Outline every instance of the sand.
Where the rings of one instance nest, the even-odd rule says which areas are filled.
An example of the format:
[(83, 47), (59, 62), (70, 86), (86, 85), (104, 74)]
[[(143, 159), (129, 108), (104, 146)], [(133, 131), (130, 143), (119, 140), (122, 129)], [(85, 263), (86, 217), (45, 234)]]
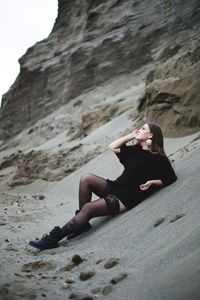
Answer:
[[(1, 299), (93, 299), (106, 297), (112, 300), (124, 299), (145, 300), (149, 299), (158, 300), (165, 299), (198, 300), (200, 292), (200, 270), (199, 263), (200, 259), (199, 220), (200, 207), (199, 202), (199, 163), (200, 143), (199, 134), (175, 139), (165, 139), (167, 153), (174, 162), (178, 180), (172, 185), (158, 192), (130, 211), (114, 218), (108, 217), (97, 218), (92, 220), (92, 229), (71, 241), (63, 240), (58, 248), (39, 252), (28, 245), (29, 240), (47, 233), (56, 225), (62, 225), (74, 215), (74, 211), (78, 208), (78, 185), (80, 177), (87, 172), (113, 179), (123, 170), (116, 157), (108, 150), (105, 142), (105, 151), (69, 175), (58, 181), (48, 182), (38, 179), (28, 185), (21, 185), (11, 188), (7, 186), (1, 187), (0, 199), (1, 217), (0, 221), (1, 229), (0, 287)], [(112, 137), (111, 132), (117, 128), (116, 135), (123, 131), (120, 124), (124, 124), (128, 128), (132, 122), (122, 115), (94, 131), (82, 140), (83, 143), (95, 142), (99, 139), (110, 141)], [(76, 254), (80, 255), (82, 259), (80, 264), (72, 263), (72, 257)], [(111, 268), (105, 268), (105, 263), (113, 258)], [(158, 218), (164, 218), (158, 226), (153, 226)], [(81, 280), (82, 276), (89, 276), (88, 280)], [(171, 222), (176, 215), (175, 221)]]

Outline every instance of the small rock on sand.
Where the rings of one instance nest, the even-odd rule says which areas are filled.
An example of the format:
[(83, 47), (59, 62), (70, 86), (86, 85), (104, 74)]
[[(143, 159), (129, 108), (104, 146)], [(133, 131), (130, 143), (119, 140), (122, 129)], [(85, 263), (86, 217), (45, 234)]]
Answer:
[(111, 285), (106, 285), (108, 286), (104, 286), (102, 289), (102, 295), (105, 295), (103, 296), (107, 295), (112, 292), (112, 288), (113, 289)]
[(88, 294), (76, 293), (72, 293), (69, 295), (69, 299), (82, 300), (93, 300), (93, 296), (92, 296)]
[(63, 287), (66, 289), (68, 289), (71, 285), (68, 283), (64, 281), (63, 283)]
[(102, 290), (102, 287), (98, 287), (91, 290), (92, 295), (93, 294), (100, 294)]
[(101, 294), (105, 296), (106, 295), (107, 295), (111, 292), (112, 292), (113, 287), (111, 285), (107, 285), (103, 287), (98, 287), (91, 290), (91, 293), (95, 295), (95, 297), (97, 297)]
[(79, 279), (83, 281), (87, 280), (94, 276), (95, 273), (93, 271), (89, 271), (87, 272), (81, 272), (79, 276)]
[(66, 278), (63, 283), (63, 287), (66, 289), (70, 288), (71, 287), (71, 283), (72, 285), (75, 281), (74, 280), (70, 278)]
[(85, 260), (83, 259), (82, 259), (80, 255), (77, 254), (73, 255), (72, 260), (72, 262), (75, 264), (79, 264), (83, 262)]
[(119, 263), (119, 258), (111, 258), (104, 264), (104, 268), (107, 269), (113, 268), (113, 267)]
[(75, 280), (71, 278), (67, 278), (63, 281), (66, 283), (71, 284), (75, 282)]
[(61, 271), (70, 271), (75, 267), (84, 261), (84, 259), (82, 259), (80, 255), (76, 254), (72, 256), (71, 262), (70, 262), (64, 267), (59, 270)]
[(123, 280), (127, 277), (127, 273), (119, 273), (119, 274), (111, 279), (111, 283), (113, 284), (117, 284), (119, 282)]

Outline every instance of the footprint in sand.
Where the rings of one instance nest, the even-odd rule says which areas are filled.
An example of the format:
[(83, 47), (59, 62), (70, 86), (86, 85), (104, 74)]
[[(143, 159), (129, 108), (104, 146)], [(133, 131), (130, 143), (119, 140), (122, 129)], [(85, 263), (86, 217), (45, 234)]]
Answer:
[(116, 284), (123, 280), (127, 277), (127, 273), (119, 273), (119, 274), (112, 278), (111, 281), (112, 284)]
[(163, 223), (165, 220), (165, 218), (163, 217), (161, 217), (159, 218), (155, 221), (153, 226), (156, 227)]
[(100, 297), (98, 296), (103, 295), (105, 296), (112, 292), (113, 287), (110, 285), (105, 285), (107, 286), (99, 287), (95, 288), (91, 290), (91, 292), (94, 296), (95, 294), (95, 298)]
[(170, 223), (172, 223), (185, 216), (185, 215), (183, 212), (182, 214), (178, 214), (173, 217), (170, 221)]
[(40, 261), (36, 261), (27, 263), (22, 266), (22, 272), (27, 272), (38, 271), (42, 270), (44, 271), (53, 270), (57, 267), (56, 266), (53, 262), (41, 260)]
[(113, 267), (119, 263), (119, 258), (111, 258), (104, 264), (104, 268), (107, 269), (113, 268)]

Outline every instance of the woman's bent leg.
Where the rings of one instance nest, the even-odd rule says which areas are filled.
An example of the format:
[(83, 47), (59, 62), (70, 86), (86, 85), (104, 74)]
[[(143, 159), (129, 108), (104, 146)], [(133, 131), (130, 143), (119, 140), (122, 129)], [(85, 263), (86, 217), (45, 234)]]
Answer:
[(102, 198), (95, 201), (87, 203), (83, 206), (80, 212), (72, 219), (68, 222), (61, 228), (57, 226), (51, 231), (49, 235), (45, 235), (42, 239), (29, 242), (29, 246), (30, 245), (41, 250), (47, 249), (54, 248), (58, 246), (58, 241), (71, 234), (75, 233), (81, 233), (82, 230), (91, 218), (110, 215), (114, 214), (118, 214), (127, 210), (121, 202), (114, 198), (114, 203), (113, 198), (109, 198), (106, 200)]
[(106, 179), (103, 178), (92, 174), (86, 174), (81, 177), (79, 185), (79, 209), (81, 210), (83, 206), (87, 203), (91, 202), (92, 197), (92, 193), (95, 193), (98, 197), (102, 197), (105, 191), (107, 186), (107, 182)]

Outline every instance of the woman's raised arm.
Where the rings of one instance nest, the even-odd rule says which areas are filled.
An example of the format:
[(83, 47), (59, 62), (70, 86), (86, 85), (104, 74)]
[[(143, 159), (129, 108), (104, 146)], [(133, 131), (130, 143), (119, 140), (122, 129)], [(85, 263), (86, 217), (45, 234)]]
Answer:
[(115, 153), (120, 153), (120, 147), (124, 144), (134, 139), (135, 138), (137, 129), (135, 130), (129, 134), (116, 140), (110, 144), (108, 145), (109, 149)]

